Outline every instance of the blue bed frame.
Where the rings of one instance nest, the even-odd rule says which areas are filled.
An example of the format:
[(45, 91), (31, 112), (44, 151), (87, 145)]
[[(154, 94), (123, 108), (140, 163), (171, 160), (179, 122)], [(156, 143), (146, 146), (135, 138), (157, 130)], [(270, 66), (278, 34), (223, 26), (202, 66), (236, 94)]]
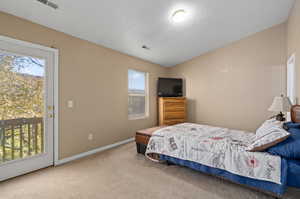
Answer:
[(176, 165), (184, 166), (190, 168), (194, 170), (199, 171), (229, 180), (235, 183), (240, 184), (271, 195), (280, 198), (284, 193), (287, 187), (287, 177), (288, 165), (286, 160), (282, 158), (281, 173), (282, 184), (278, 184), (266, 181), (258, 180), (233, 174), (227, 171), (220, 169), (214, 168), (207, 166), (194, 162), (180, 159), (164, 155), (160, 155), (160, 159)]

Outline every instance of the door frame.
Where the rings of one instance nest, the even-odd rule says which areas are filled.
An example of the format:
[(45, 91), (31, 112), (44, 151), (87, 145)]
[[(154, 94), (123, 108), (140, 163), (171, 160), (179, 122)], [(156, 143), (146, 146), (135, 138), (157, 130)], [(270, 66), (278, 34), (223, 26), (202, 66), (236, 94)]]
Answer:
[(53, 137), (54, 135), (53, 142), (54, 146), (53, 147), (54, 151), (53, 152), (54, 157), (53, 158), (53, 164), (54, 166), (58, 165), (59, 157), (59, 50), (55, 48), (43, 46), (38, 44), (36, 44), (29, 42), (11, 38), (6, 36), (0, 35), (0, 41), (2, 41), (7, 42), (26, 47), (34, 48), (54, 53), (54, 78), (53, 76), (54, 82), (53, 84), (54, 94), (53, 98), (54, 102), (54, 125), (53, 130), (54, 128)]

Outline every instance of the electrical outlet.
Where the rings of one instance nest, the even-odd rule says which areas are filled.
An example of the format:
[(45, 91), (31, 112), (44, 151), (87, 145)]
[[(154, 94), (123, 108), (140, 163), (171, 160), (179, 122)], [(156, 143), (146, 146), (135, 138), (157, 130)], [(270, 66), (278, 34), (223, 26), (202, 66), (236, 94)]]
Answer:
[(91, 132), (88, 136), (88, 140), (91, 141), (93, 140), (93, 134)]

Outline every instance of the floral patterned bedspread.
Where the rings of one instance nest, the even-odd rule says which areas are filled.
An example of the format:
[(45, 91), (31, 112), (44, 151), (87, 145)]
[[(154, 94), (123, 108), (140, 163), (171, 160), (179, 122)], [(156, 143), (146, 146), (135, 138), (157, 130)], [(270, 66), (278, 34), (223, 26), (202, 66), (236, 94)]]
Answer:
[(206, 166), (221, 169), (242, 176), (281, 184), (281, 160), (280, 156), (275, 156), (262, 152), (250, 152), (246, 151), (247, 146), (255, 137), (254, 133), (229, 129), (189, 123), (185, 123), (163, 128), (155, 132), (150, 139), (147, 147), (146, 156), (151, 159), (151, 155), (156, 154), (161, 154), (185, 160), (196, 162)]

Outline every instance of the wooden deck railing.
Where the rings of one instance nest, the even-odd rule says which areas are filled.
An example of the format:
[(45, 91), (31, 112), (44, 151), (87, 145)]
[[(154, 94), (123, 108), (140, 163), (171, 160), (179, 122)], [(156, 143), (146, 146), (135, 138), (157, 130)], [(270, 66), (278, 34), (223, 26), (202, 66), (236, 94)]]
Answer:
[(17, 118), (19, 119), (5, 120), (0, 120), (0, 163), (1, 163), (13, 160), (20, 159), (38, 154), (43, 153), (44, 149), (44, 131), (43, 118)]

